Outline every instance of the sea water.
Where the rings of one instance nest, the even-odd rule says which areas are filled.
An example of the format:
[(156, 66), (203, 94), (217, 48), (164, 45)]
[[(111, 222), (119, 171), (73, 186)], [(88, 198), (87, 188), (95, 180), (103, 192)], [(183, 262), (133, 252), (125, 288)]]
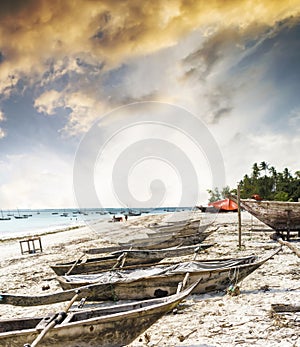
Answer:
[[(67, 208), (69, 209), (61, 209), (19, 210), (3, 210), (0, 217), (9, 217), (11, 220), (0, 220), (0, 236), (1, 240), (9, 239), (41, 234), (58, 230), (62, 230), (79, 226), (83, 226), (92, 221), (101, 220), (111, 220), (113, 215), (120, 216), (127, 213), (127, 209), (121, 208), (93, 209), (88, 209), (80, 210)], [(191, 208), (161, 207), (163, 208), (158, 208), (146, 210), (136, 208), (135, 211), (141, 212), (141, 215), (173, 212)], [(17, 218), (24, 215), (28, 218)]]

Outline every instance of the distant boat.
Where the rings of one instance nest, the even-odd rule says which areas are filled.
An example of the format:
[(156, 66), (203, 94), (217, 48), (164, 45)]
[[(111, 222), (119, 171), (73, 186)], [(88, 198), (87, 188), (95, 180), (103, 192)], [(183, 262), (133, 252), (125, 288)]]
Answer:
[(129, 215), (127, 216), (140, 216), (141, 214), (141, 212), (136, 210), (128, 210), (127, 214)]
[(208, 206), (197, 206), (197, 208), (201, 210), (203, 212), (217, 213), (220, 212), (237, 212), (238, 208), (238, 206), (236, 202), (228, 198), (226, 199), (220, 200), (209, 203)]
[(3, 212), (1, 209), (1, 216), (0, 220), (11, 220), (11, 218), (9, 217), (4, 217)]
[(25, 219), (29, 217), (29, 215), (20, 215), (20, 212), (18, 208), (17, 212), (18, 210), (18, 215), (16, 216), (17, 215), (14, 216), (16, 220), (17, 219)]
[(68, 217), (68, 213), (66, 212), (65, 212), (60, 215), (60, 216), (64, 217)]
[(232, 200), (228, 198), (226, 199), (220, 200), (213, 202), (209, 203), (208, 207), (209, 206), (211, 206), (213, 207), (220, 212), (235, 212), (238, 210), (238, 206), (237, 203)]

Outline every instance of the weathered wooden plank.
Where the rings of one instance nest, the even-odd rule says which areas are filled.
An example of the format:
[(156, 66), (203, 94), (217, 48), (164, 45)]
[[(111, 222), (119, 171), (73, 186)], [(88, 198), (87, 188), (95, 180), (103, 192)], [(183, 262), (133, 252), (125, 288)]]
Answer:
[(299, 312), (300, 310), (300, 305), (282, 304), (271, 304), (271, 306), (272, 310), (279, 313), (282, 312)]

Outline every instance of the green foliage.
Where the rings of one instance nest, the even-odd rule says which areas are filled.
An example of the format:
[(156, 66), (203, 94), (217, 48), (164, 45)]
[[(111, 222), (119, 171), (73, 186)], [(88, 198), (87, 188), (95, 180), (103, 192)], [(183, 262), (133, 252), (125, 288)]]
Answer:
[[(245, 174), (240, 183), (241, 198), (250, 198), (254, 195), (257, 194), (265, 200), (290, 201), (298, 201), (300, 198), (300, 170), (297, 170), (293, 176), (287, 167), (282, 172), (278, 172), (274, 167), (263, 161), (260, 164), (254, 163), (252, 167), (252, 172), (249, 174)], [(213, 190), (207, 190), (210, 195), (209, 202), (213, 202), (218, 200), (225, 199), (230, 194), (237, 194), (236, 189), (231, 189), (228, 185), (221, 190), (215, 187)]]
[(267, 200), (290, 201), (297, 201), (300, 197), (300, 170), (296, 171), (294, 177), (286, 167), (283, 172), (279, 172), (272, 166), (265, 162), (261, 162), (260, 164), (254, 163), (252, 167), (252, 173), (249, 175), (246, 174), (240, 182), (241, 194), (241, 198), (249, 198), (253, 195), (256, 194), (260, 195), (263, 199)]
[(222, 188), (221, 192), (217, 187), (212, 190), (208, 190), (206, 191), (210, 194), (209, 203), (220, 200), (227, 198), (228, 194), (233, 193), (229, 186), (225, 186), (227, 187)]
[(287, 201), (289, 200), (289, 196), (288, 193), (280, 191), (278, 192), (276, 192), (274, 196), (274, 200), (279, 201)]

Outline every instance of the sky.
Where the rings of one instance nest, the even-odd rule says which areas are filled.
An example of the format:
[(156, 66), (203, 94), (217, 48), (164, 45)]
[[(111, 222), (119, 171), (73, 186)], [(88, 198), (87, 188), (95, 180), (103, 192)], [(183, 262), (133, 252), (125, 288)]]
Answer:
[(190, 0), (149, 1), (123, 0), (3, 0), (0, 4), (0, 209), (111, 206), (168, 206), (206, 204), (207, 190), (228, 185), (233, 189), (246, 173), (250, 173), (253, 163), (265, 161), (280, 171), (287, 167), (293, 173), (299, 169), (300, 127), (300, 1), (216, 0), (212, 1)]

